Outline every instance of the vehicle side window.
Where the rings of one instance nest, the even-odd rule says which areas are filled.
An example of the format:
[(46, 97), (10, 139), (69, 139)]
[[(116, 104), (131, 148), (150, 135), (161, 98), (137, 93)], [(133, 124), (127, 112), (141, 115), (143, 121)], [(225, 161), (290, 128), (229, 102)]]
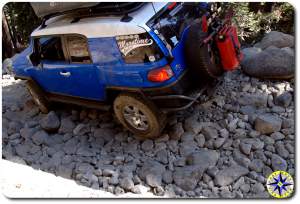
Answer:
[(154, 62), (160, 60), (163, 56), (163, 54), (155, 42), (150, 36), (147, 32), (142, 34), (131, 35), (121, 36), (117, 36), (116, 38), (120, 51), (125, 62), (126, 63), (139, 63)]
[(38, 47), (40, 55), (40, 59), (43, 60), (61, 61), (65, 61), (65, 58), (62, 46), (62, 42), (60, 37), (42, 37), (38, 39)]
[(66, 40), (67, 44), (67, 48), (69, 52), (71, 62), (74, 63), (91, 63), (91, 59), (90, 58), (86, 40), (85, 38), (78, 36), (67, 36)]

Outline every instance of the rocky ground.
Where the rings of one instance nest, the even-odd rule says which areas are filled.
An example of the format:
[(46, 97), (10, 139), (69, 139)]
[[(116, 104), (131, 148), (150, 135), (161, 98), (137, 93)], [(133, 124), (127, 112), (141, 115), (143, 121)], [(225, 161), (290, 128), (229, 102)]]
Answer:
[(171, 116), (161, 138), (154, 140), (138, 141), (116, 121), (110, 112), (103, 112), (60, 105), (47, 115), (40, 113), (26, 89), (23, 81), (15, 80), (8, 75), (4, 75), (2, 81), (2, 150), (4, 159), (30, 166), (33, 168), (52, 173), (58, 176), (74, 180), (79, 184), (95, 189), (100, 189), (118, 195), (129, 193), (139, 194), (147, 191), (159, 196), (172, 197), (244, 198), (266, 198), (270, 197), (266, 189), (266, 177), (275, 170), (284, 170), (294, 176), (295, 166), (294, 95), (294, 81), (277, 81), (261, 80), (244, 75), (239, 69), (235, 71), (225, 74), (212, 100)]

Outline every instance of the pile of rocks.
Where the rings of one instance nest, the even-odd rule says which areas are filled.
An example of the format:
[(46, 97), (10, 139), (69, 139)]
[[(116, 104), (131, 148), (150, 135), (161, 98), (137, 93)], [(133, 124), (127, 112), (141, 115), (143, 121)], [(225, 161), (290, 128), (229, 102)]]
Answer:
[(295, 69), (295, 65), (294, 42), (295, 40), (293, 36), (276, 31), (272, 31), (265, 35), (263, 39), (252, 47), (243, 49), (244, 57), (242, 64), (243, 71), (249, 75), (260, 78), (277, 79), (289, 79), (294, 77)]
[(266, 190), (266, 177), (275, 170), (284, 170), (294, 176), (295, 158), (294, 89), (294, 82), (280, 82), (264, 81), (244, 75), (240, 69), (225, 75), (212, 100), (204, 104), (195, 106), (170, 117), (161, 139), (140, 141), (134, 138), (132, 134), (124, 130), (122, 126), (116, 123), (111, 113), (92, 110), (59, 107), (45, 115), (39, 112), (21, 81), (15, 81), (10, 77), (2, 79), (3, 98), (2, 123), (3, 147), (3, 158), (12, 161), (28, 165), (56, 175), (75, 180), (78, 184), (83, 185), (96, 189), (103, 189), (117, 195), (129, 192), (138, 193), (149, 191), (156, 195), (171, 197), (250, 198), (261, 198), (270, 197)]

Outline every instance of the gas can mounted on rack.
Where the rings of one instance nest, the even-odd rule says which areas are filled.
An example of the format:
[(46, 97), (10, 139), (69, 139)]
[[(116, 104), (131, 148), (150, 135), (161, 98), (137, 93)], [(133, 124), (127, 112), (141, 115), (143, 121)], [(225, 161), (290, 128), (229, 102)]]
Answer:
[(243, 55), (241, 51), (240, 53), (240, 45), (237, 34), (237, 28), (231, 25), (225, 25), (218, 33), (216, 37), (216, 42), (221, 60), (222, 65), (224, 70), (229, 71), (236, 69), (240, 64), (241, 59), (242, 61)]

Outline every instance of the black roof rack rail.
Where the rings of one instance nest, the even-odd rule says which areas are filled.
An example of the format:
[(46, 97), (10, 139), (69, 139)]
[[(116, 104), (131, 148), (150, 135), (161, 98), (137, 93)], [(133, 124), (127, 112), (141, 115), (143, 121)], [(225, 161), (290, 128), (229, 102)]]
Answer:
[(114, 3), (108, 2), (104, 2), (100, 3), (95, 6), (83, 8), (74, 9), (62, 12), (58, 12), (50, 14), (47, 15), (42, 18), (41, 28), (45, 28), (47, 25), (46, 26), (46, 21), (53, 17), (70, 14), (76, 14), (76, 17), (70, 22), (73, 23), (80, 21), (80, 19), (85, 18), (93, 17), (108, 16), (122, 16), (124, 17), (120, 20), (124, 22), (128, 22), (133, 19), (128, 14), (138, 10), (139, 9), (144, 6), (147, 2), (129, 2), (131, 3), (125, 2)]

